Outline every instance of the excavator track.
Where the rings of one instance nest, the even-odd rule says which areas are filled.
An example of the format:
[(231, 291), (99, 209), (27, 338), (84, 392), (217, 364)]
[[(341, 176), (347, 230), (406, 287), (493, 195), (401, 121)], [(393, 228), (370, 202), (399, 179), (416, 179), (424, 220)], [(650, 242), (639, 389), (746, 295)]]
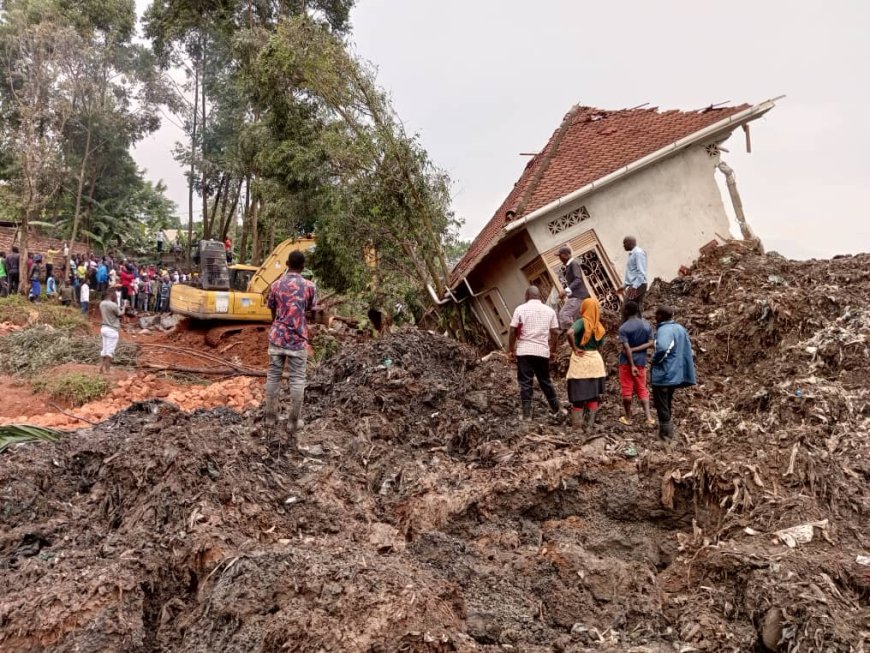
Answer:
[(261, 331), (269, 328), (269, 324), (257, 323), (234, 323), (232, 324), (222, 325), (213, 327), (206, 332), (205, 339), (206, 343), (213, 348), (217, 348), (220, 344), (222, 339), (227, 335), (247, 331), (252, 332)]

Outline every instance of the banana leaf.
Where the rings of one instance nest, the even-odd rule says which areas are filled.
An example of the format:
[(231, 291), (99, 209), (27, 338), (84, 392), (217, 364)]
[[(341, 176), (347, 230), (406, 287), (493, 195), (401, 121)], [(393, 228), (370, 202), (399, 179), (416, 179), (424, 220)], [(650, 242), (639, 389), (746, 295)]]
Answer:
[(65, 435), (60, 431), (45, 427), (22, 424), (14, 424), (10, 425), (0, 426), (0, 454), (11, 445), (37, 441), (58, 441)]

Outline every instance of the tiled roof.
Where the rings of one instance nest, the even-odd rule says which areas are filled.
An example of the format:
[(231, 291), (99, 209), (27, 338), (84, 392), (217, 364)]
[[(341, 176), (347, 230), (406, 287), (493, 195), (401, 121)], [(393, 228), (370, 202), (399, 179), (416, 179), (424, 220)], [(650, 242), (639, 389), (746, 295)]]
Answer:
[(518, 219), (584, 186), (624, 167), (664, 147), (732, 115), (748, 109), (748, 104), (730, 107), (710, 108), (697, 111), (660, 111), (656, 108), (610, 111), (577, 105), (568, 112), (542, 151), (531, 159), (509, 195), (472, 243), (468, 251), (455, 267), (451, 275), (451, 286), (461, 280), (497, 242), (506, 224), (513, 219)]

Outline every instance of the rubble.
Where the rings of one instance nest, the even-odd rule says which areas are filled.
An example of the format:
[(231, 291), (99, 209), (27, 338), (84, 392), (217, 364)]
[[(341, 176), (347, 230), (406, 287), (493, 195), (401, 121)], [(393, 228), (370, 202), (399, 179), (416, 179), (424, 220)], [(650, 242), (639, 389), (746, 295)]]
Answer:
[[(280, 432), (263, 432), (258, 409), (181, 411), (166, 402), (141, 402), (94, 428), (79, 431), (59, 442), (20, 445), (0, 455), (0, 648), (7, 650), (248, 651), (612, 651), (863, 651), (870, 645), (870, 575), (864, 561), (870, 536), (870, 410), (866, 380), (868, 323), (859, 300), (870, 293), (870, 256), (803, 262), (759, 255), (736, 244), (707, 255), (681, 279), (652, 286), (648, 304), (674, 303), (695, 344), (700, 384), (674, 401), (679, 435), (671, 446), (657, 442), (655, 432), (617, 424), (620, 408), (615, 374), (611, 374), (596, 441), (547, 422), (541, 401), (540, 419), (530, 424), (518, 421), (514, 370), (501, 355), (480, 359), (472, 349), (425, 331), (404, 329), (382, 339), (347, 345), (311, 373), (300, 452), (290, 451)], [(613, 369), (616, 350), (611, 335), (604, 356)], [(781, 535), (802, 526), (791, 549)]]

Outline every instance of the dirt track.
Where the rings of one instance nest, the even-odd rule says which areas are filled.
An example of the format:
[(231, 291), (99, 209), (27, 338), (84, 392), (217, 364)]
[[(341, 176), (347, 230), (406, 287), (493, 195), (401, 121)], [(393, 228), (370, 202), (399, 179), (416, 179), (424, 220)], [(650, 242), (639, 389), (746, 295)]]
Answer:
[[(782, 635), (781, 651), (864, 651), (870, 644), (870, 568), (855, 561), (870, 554), (870, 408), (866, 380), (870, 318), (861, 299), (870, 295), (870, 256), (804, 264), (754, 255), (735, 245), (700, 263), (690, 276), (654, 287), (652, 300), (668, 299), (694, 338), (701, 385), (676, 399), (680, 440), (668, 450), (648, 431), (615, 426), (619, 408), (615, 385), (603, 410), (603, 437), (588, 441), (559, 427), (518, 423), (512, 369), (499, 358), (481, 364), (473, 352), (444, 338), (412, 330), (346, 349), (311, 378), (303, 458), (282, 449), (277, 438), (260, 435), (254, 410), (243, 416), (225, 408), (187, 415), (166, 404), (145, 402), (57, 444), (24, 445), (0, 456), (0, 648), (4, 650), (249, 651), (762, 651), (761, 633)], [(811, 542), (788, 548), (775, 531), (823, 519)]]

